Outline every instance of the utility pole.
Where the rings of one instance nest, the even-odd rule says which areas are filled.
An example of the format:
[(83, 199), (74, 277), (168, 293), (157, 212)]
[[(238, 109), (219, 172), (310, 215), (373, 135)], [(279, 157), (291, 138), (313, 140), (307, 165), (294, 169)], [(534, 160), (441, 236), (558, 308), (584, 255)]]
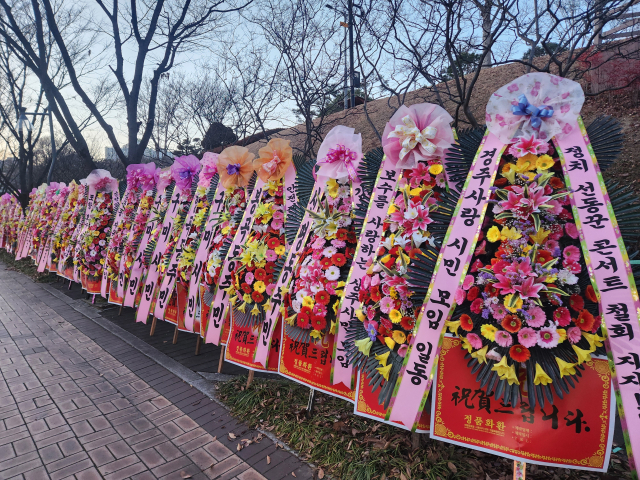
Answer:
[[(346, 22), (340, 22), (340, 25), (348, 29), (350, 66), (348, 76), (350, 80), (348, 87), (347, 82), (347, 60), (345, 55), (345, 70), (344, 93), (344, 110), (355, 106), (354, 53), (353, 26), (354, 22), (353, 15), (353, 0), (348, 0), (347, 9), (348, 7), (348, 12), (342, 12), (331, 5), (327, 4), (324, 6), (327, 8), (343, 14), (345, 18)], [(345, 45), (347, 40), (347, 32), (345, 32)]]
[(352, 109), (355, 105), (355, 97), (354, 74), (354, 53), (353, 30), (353, 26), (354, 22), (353, 17), (353, 0), (348, 0), (348, 9), (349, 39), (350, 61), (350, 97), (351, 99), (350, 106)]

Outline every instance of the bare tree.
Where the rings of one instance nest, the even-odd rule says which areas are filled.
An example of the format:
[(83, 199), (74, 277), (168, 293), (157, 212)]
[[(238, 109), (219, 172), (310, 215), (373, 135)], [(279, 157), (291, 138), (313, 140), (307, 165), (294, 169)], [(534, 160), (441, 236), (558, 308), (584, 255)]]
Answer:
[(291, 99), (295, 107), (294, 113), (301, 118), (304, 128), (305, 143), (301, 153), (308, 156), (312, 156), (316, 146), (322, 139), (325, 117), (322, 113), (331, 99), (340, 90), (342, 81), (340, 61), (340, 36), (336, 36), (339, 26), (333, 14), (329, 15), (322, 2), (310, 0), (262, 0), (254, 11), (252, 21), (261, 28), (266, 42), (276, 50), (280, 58), (282, 69), (280, 81), (286, 90), (285, 96)]
[(528, 71), (533, 70), (547, 72), (578, 80), (591, 76), (598, 71), (604, 71), (607, 64), (616, 65), (616, 72), (608, 72), (608, 76), (619, 76), (620, 65), (633, 62), (633, 69), (627, 72), (622, 82), (618, 82), (588, 91), (586, 95), (597, 95), (607, 90), (626, 88), (640, 79), (640, 71), (637, 63), (640, 59), (640, 48), (637, 37), (629, 36), (619, 40), (613, 34), (610, 40), (602, 36), (606, 25), (621, 24), (638, 0), (598, 0), (586, 2), (547, 0), (519, 0), (508, 13), (511, 15), (515, 33), (532, 48), (526, 58), (514, 60), (523, 63)]
[(223, 123), (227, 120), (235, 102), (239, 100), (236, 96), (234, 89), (228, 89), (224, 83), (219, 80), (217, 70), (205, 66), (197, 69), (200, 73), (194, 78), (188, 81), (186, 85), (185, 105), (185, 109), (195, 126), (201, 138), (204, 138), (211, 124), (218, 122)]
[[(118, 157), (125, 165), (140, 162), (153, 133), (157, 96), (161, 80), (174, 66), (179, 55), (201, 47), (201, 43), (208, 39), (214, 30), (221, 27), (226, 15), (245, 7), (251, 0), (237, 5), (231, 0), (157, 0), (153, 2), (134, 0), (124, 6), (117, 0), (94, 0), (97, 11), (103, 14), (103, 19), (94, 11), (90, 16), (97, 39), (106, 39), (108, 47), (103, 53), (118, 90), (119, 99), (124, 106), (126, 119), (127, 149), (121, 148), (112, 125), (98, 107), (86, 83), (80, 81), (83, 65), (76, 52), (75, 40), (67, 37), (61, 25), (71, 7), (63, 11), (50, 0), (31, 0), (30, 16), (32, 20), (31, 27), (16, 20), (15, 10), (20, 2), (20, 12), (23, 17), (27, 0), (18, 0), (14, 3), (9, 0), (0, 0), (6, 17), (1, 34), (18, 51), (43, 84), (49, 100), (61, 105), (61, 93), (50, 83), (43, 54), (33, 47), (25, 32), (34, 27), (39, 32), (37, 45), (46, 34), (52, 37), (68, 75), (72, 86), (82, 103), (105, 132)], [(150, 84), (146, 116), (139, 118), (141, 94), (146, 76)], [(75, 133), (78, 138), (74, 140), (88, 158), (88, 148), (79, 131), (64, 131), (68, 135)], [(125, 72), (125, 55), (132, 55), (133, 73)], [(71, 123), (73, 116), (68, 111), (66, 122)], [(90, 55), (91, 49), (87, 48), (85, 55)], [(88, 25), (83, 31), (90, 31)]]
[[(159, 165), (163, 165), (172, 163), (171, 151), (182, 139), (189, 136), (191, 119), (187, 110), (189, 88), (183, 74), (178, 71), (173, 71), (171, 78), (165, 78), (159, 86), (156, 101), (154, 124), (150, 140), (151, 145), (155, 151), (154, 159)], [(147, 116), (152, 86), (148, 78), (141, 93), (140, 110), (139, 115), (142, 119)]]
[[(62, 92), (67, 83), (58, 81), (62, 72), (66, 75), (63, 59), (59, 51), (53, 47), (55, 42), (51, 33), (42, 17), (41, 6), (36, 0), (30, 2), (26, 0), (0, 0), (0, 38), (4, 46), (10, 50), (21, 63), (25, 66), (37, 77), (48, 106), (52, 111), (65, 136), (83, 161), (85, 168), (90, 169), (95, 168), (88, 146), (82, 134), (83, 127), (82, 120), (77, 120), (72, 112), (73, 108), (69, 103), (68, 95)], [(83, 8), (75, 4), (65, 4), (62, 0), (58, 0), (55, 4), (49, 4), (52, 16), (58, 19), (57, 34), (67, 42), (66, 54), (70, 61), (86, 67), (90, 65), (91, 49), (87, 46), (93, 42), (94, 36), (86, 33), (87, 22), (82, 19)], [(109, 89), (98, 81), (98, 97), (93, 97), (94, 104), (99, 104), (99, 100)], [(89, 91), (92, 96), (95, 92), (93, 86)], [(82, 70), (78, 77), (82, 77), (86, 73)], [(86, 120), (86, 114), (81, 116)]]

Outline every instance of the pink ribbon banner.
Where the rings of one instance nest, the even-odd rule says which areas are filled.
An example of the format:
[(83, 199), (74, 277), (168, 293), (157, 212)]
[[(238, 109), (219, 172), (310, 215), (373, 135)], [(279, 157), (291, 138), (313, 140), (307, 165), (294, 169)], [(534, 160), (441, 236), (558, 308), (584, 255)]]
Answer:
[(402, 170), (390, 167), (385, 169), (384, 161), (375, 184), (357, 248), (344, 291), (344, 296), (340, 305), (340, 311), (338, 319), (338, 329), (334, 346), (331, 381), (334, 386), (342, 382), (347, 388), (354, 389), (354, 378), (352, 366), (343, 352), (350, 320), (355, 317), (355, 311), (359, 303), (360, 284), (367, 270), (367, 261), (375, 255), (380, 245), (382, 228)]
[(291, 165), (285, 172), (283, 190), (284, 199), (285, 207), (285, 211), (289, 211), (295, 204), (297, 200), (295, 188), (296, 173), (296, 169)]
[(210, 343), (219, 344), (225, 317), (229, 306), (229, 296), (227, 289), (232, 285), (232, 273), (235, 269), (236, 261), (232, 260), (238, 256), (250, 233), (254, 218), (255, 212), (261, 199), (263, 190), (265, 184), (262, 180), (258, 179), (248, 203), (237, 231), (222, 266), (218, 282), (215, 288), (209, 314), (209, 320), (206, 335), (205, 343)]
[(555, 140), (561, 159), (567, 187), (572, 191), (570, 199), (579, 233), (583, 252), (591, 279), (599, 294), (603, 324), (606, 328), (607, 352), (612, 370), (612, 376), (631, 469), (635, 470), (634, 453), (640, 452), (640, 378), (640, 325), (639, 320), (640, 304), (627, 253), (599, 168), (581, 119), (572, 130), (560, 140)]
[(164, 319), (165, 311), (174, 290), (176, 281), (178, 264), (196, 213), (197, 204), (200, 200), (199, 195), (195, 194), (192, 200), (186, 217), (179, 237), (174, 247), (169, 264), (165, 271), (161, 285), (157, 295), (157, 299), (154, 311), (154, 316), (160, 319)]
[[(311, 230), (311, 226), (313, 221), (307, 212), (306, 212), (288, 254), (270, 300), (270, 308), (265, 317), (262, 328), (257, 347), (254, 353), (254, 363), (261, 363), (265, 368), (267, 367), (268, 357), (271, 346), (271, 338), (273, 334), (278, 317), (281, 313), (280, 308), (283, 302), (283, 289), (288, 288), (293, 277), (293, 273), (299, 259), (300, 254), (306, 243)], [(314, 185), (307, 208), (314, 211), (318, 208), (319, 201), (327, 178), (318, 177)]]
[(146, 323), (154, 296), (159, 275), (159, 266), (162, 255), (170, 238), (176, 216), (179, 210), (181, 204), (180, 199), (179, 188), (175, 187), (163, 221), (162, 228), (157, 243), (150, 261), (143, 293), (136, 314), (136, 321)]
[[(140, 285), (142, 277), (146, 269), (143, 258), (146, 247), (150, 240), (152, 232), (158, 225), (158, 220), (153, 212), (157, 212), (161, 205), (165, 194), (165, 190), (156, 192), (150, 217), (147, 222), (136, 253), (134, 262), (131, 268), (128, 282), (124, 291), (124, 301), (123, 305), (129, 307), (134, 307), (136, 298)], [(134, 241), (132, 231), (128, 241)], [(123, 296), (119, 291), (118, 296)], [(123, 258), (123, 262), (126, 260)]]
[(185, 328), (189, 331), (193, 331), (196, 317), (198, 296), (200, 280), (207, 263), (210, 246), (215, 233), (217, 233), (218, 228), (213, 228), (214, 224), (218, 221), (218, 215), (221, 211), (224, 205), (225, 189), (222, 185), (222, 181), (218, 181), (217, 189), (202, 234), (202, 238), (200, 243), (196, 252), (192, 273), (189, 282), (189, 287), (185, 315)]
[(496, 175), (498, 164), (505, 146), (500, 140), (491, 133), (487, 133), (476, 155), (463, 189), (438, 258), (426, 299), (418, 318), (415, 329), (416, 333), (412, 340), (394, 390), (394, 394), (386, 420), (402, 424), (407, 429), (414, 430), (420, 418), (433, 380), (444, 326), (454, 306), (452, 295), (464, 277), (472, 256), (491, 192), (490, 188)]

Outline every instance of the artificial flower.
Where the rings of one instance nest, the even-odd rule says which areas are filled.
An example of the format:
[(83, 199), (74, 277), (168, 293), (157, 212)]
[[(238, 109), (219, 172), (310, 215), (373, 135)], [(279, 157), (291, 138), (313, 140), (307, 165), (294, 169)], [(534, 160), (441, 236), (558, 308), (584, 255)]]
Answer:
[(510, 348), (509, 352), (509, 356), (515, 361), (521, 363), (527, 361), (531, 356), (530, 352), (527, 348), (522, 345), (515, 345)]
[(290, 145), (290, 141), (278, 138), (273, 138), (265, 146), (259, 149), (259, 156), (254, 162), (254, 167), (258, 174), (259, 178), (265, 182), (279, 180), (284, 176), (287, 169), (291, 167), (292, 161), (292, 149)]
[(232, 146), (224, 149), (217, 158), (217, 170), (224, 188), (241, 187), (246, 187), (249, 183), (250, 178), (254, 171), (254, 167), (253, 162), (254, 156), (247, 148), (238, 146)]

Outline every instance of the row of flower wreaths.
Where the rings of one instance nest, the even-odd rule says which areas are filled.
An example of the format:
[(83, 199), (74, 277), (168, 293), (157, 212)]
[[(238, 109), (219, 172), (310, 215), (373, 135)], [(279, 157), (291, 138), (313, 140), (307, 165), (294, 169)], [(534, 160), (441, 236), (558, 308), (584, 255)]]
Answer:
[[(111, 294), (132, 307), (143, 303), (150, 269), (157, 268), (156, 294), (169, 276), (174, 280), (169, 297), (179, 288), (194, 292), (198, 308), (210, 307), (222, 283), (235, 320), (259, 329), (276, 312), (290, 338), (319, 345), (329, 336), (340, 336), (331, 355), (365, 369), (371, 382), (383, 387), (379, 402), (386, 407), (417, 330), (435, 261), (446, 234), (470, 168), (483, 139), (483, 131), (453, 132), (451, 116), (436, 104), (401, 106), (388, 122), (381, 138), (382, 146), (363, 156), (361, 136), (351, 128), (338, 125), (326, 135), (315, 160), (294, 157), (289, 141), (276, 137), (260, 148), (257, 159), (245, 146), (230, 146), (218, 154), (207, 152), (200, 161), (194, 156), (178, 157), (169, 169), (156, 169), (154, 164), (128, 165), (126, 182), (120, 184), (105, 171), (95, 170), (86, 180), (68, 185), (52, 183), (31, 191), (31, 202), (26, 215), (10, 194), (0, 199), (2, 246), (19, 256), (32, 256), (40, 267), (88, 284), (106, 278)], [(566, 381), (602, 344), (598, 296), (590, 282), (563, 172), (553, 137), (561, 136), (578, 116), (584, 97), (578, 84), (544, 74), (529, 74), (504, 87), (489, 102), (486, 119), (489, 131), (509, 138), (499, 163), (471, 256), (458, 285), (450, 294), (454, 304), (445, 328), (460, 339), (468, 357), (489, 367), (505, 385), (520, 384), (524, 370), (533, 389)], [(197, 315), (182, 326), (208, 339), (209, 321)], [(377, 210), (382, 212), (373, 243), (364, 233)], [(287, 284), (282, 284), (283, 264), (295, 260)], [(352, 298), (353, 309), (346, 308), (345, 297)], [(273, 308), (274, 295), (280, 297), (279, 308)], [(153, 299), (143, 318), (154, 311)], [(224, 285), (225, 265), (231, 275)], [(381, 189), (388, 179), (391, 188)]]

